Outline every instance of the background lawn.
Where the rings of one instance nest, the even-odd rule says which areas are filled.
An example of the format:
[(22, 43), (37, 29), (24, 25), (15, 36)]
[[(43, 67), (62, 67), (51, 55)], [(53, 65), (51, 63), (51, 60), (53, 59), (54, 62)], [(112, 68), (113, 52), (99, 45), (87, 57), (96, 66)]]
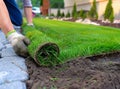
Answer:
[(40, 31), (47, 35), (47, 36), (51, 38), (57, 43), (60, 48), (60, 54), (59, 58), (63, 60), (64, 61), (72, 59), (83, 56), (87, 56), (92, 55), (104, 53), (115, 51), (119, 51), (120, 49), (120, 29), (108, 27), (99, 26), (89, 25), (82, 24), (70, 22), (60, 21), (53, 20), (49, 20), (37, 18), (34, 19), (35, 28)]

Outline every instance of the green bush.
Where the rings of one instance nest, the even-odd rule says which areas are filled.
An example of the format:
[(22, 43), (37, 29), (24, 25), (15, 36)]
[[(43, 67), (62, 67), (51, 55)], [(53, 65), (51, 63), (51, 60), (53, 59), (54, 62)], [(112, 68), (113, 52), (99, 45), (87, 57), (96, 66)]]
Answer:
[(70, 12), (68, 11), (66, 15), (66, 17), (70, 17)]
[(49, 15), (54, 17), (55, 15), (52, 13)]
[(84, 12), (81, 8), (79, 16), (82, 17), (83, 17)]
[(112, 12), (109, 18), (109, 20), (112, 24), (114, 20), (114, 14)]
[(85, 20), (83, 19), (87, 18), (87, 13), (84, 12), (82, 19)]
[(79, 15), (83, 20), (87, 17), (87, 13), (81, 9)]
[(64, 17), (65, 16), (64, 12), (62, 12), (61, 17)]
[(104, 20), (108, 19), (109, 21), (113, 22), (114, 18), (114, 13), (112, 5), (112, 0), (109, 0), (109, 1), (106, 7), (104, 15)]
[(98, 19), (98, 15), (96, 5), (96, 0), (94, 0), (93, 3), (93, 4), (88, 14), (89, 18), (92, 20), (97, 20)]
[(57, 18), (61, 17), (61, 14), (60, 9), (58, 9), (57, 14)]
[(75, 2), (73, 8), (72, 13), (72, 17), (75, 19), (77, 19), (77, 9), (76, 4)]

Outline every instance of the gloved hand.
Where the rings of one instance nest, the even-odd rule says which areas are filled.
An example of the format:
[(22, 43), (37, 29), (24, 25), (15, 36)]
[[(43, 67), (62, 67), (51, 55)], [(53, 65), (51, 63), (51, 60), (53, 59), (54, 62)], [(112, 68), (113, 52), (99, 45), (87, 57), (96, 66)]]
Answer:
[(24, 36), (23, 35), (16, 32), (16, 31), (12, 31), (14, 32), (7, 35), (8, 42), (9, 41), (13, 47), (14, 51), (20, 56), (27, 57), (28, 55), (27, 47), (30, 43), (29, 39), (28, 39)]
[(32, 23), (28, 23), (27, 26), (35, 27), (34, 26), (34, 24)]

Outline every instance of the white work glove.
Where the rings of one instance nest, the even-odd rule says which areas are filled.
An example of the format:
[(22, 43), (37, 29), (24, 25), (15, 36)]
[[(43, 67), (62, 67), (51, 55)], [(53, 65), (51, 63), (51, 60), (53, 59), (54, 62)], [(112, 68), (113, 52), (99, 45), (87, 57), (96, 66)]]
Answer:
[(9, 41), (13, 47), (14, 51), (20, 56), (27, 57), (28, 55), (27, 47), (30, 43), (29, 39), (28, 39), (24, 36), (23, 35), (16, 32), (12, 32), (14, 33), (9, 33), (11, 34), (7, 35), (8, 42)]
[(27, 26), (35, 27), (34, 26), (34, 24), (32, 23), (28, 23)]

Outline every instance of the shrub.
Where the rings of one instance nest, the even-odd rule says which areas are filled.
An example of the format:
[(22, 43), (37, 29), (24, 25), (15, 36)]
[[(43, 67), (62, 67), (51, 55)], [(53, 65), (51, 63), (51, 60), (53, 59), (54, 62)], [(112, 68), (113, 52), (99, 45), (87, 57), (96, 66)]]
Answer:
[(81, 8), (79, 15), (81, 17), (83, 17), (84, 12)]
[(55, 15), (52, 13), (49, 15), (54, 17)]
[(84, 11), (82, 19), (85, 20), (83, 19), (87, 18), (87, 13), (85, 12)]
[(66, 15), (66, 17), (70, 17), (70, 12), (68, 11)]
[(94, 0), (93, 3), (93, 4), (88, 14), (89, 18), (92, 20), (97, 20), (98, 19), (98, 15), (96, 5), (96, 0)]
[(61, 17), (64, 17), (65, 16), (64, 12), (62, 12)]
[(81, 9), (79, 15), (83, 20), (87, 17), (87, 13)]
[(112, 24), (114, 20), (114, 14), (112, 12), (109, 18), (109, 20)]
[(77, 19), (77, 9), (76, 4), (75, 2), (73, 8), (72, 13), (72, 17), (75, 19)]
[(61, 17), (61, 14), (60, 9), (58, 9), (57, 14), (57, 18)]
[(114, 18), (114, 13), (112, 5), (112, 0), (109, 0), (105, 10), (104, 16), (104, 20), (108, 19), (109, 21), (113, 22)]

